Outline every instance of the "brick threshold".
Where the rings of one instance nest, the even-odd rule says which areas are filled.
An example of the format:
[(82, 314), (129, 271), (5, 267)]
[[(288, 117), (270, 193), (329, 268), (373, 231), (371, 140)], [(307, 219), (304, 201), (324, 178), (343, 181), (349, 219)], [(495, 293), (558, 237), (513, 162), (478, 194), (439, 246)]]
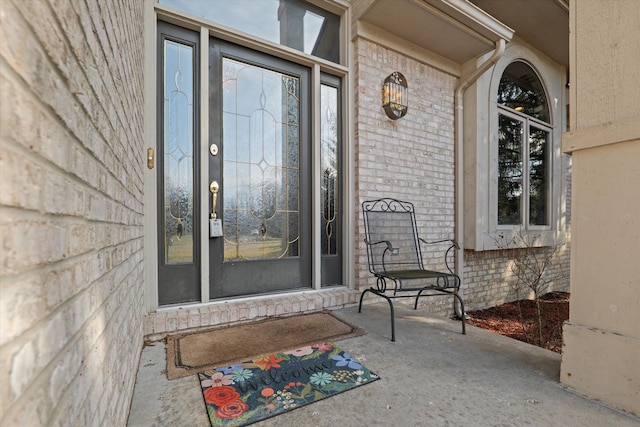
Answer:
[(156, 341), (164, 339), (168, 333), (197, 330), (217, 326), (223, 326), (277, 316), (282, 316), (306, 313), (328, 309), (337, 309), (356, 304), (360, 295), (359, 291), (343, 287), (321, 290), (311, 290), (291, 293), (222, 300), (184, 306), (167, 307), (160, 308), (156, 311), (145, 316), (144, 321), (144, 335), (146, 341)]

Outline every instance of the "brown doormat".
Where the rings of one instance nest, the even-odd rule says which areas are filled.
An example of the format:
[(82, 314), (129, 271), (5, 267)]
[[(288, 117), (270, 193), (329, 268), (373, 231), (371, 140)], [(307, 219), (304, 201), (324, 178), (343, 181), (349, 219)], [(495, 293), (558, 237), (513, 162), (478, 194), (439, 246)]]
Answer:
[(166, 336), (167, 368), (167, 376), (169, 380), (195, 374), (204, 370), (241, 362), (274, 352), (291, 350), (325, 340), (335, 341), (365, 334), (363, 329), (352, 326), (327, 312), (319, 312), (308, 314), (285, 317), (271, 318), (256, 322), (195, 332), (170, 335)]

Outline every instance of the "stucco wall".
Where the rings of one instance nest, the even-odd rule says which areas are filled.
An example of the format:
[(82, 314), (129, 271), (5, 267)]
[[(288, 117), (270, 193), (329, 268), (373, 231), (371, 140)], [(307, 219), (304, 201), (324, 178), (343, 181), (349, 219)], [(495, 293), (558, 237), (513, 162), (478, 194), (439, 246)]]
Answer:
[[(456, 78), (364, 38), (357, 38), (355, 42), (356, 75), (355, 157), (355, 200), (357, 212), (355, 245), (356, 283), (360, 290), (376, 284), (367, 267), (366, 247), (363, 242), (363, 223), (360, 203), (364, 200), (389, 197), (412, 201), (416, 207), (418, 226), (425, 239), (434, 240), (454, 237), (454, 203), (455, 199), (454, 150), (454, 95)], [(509, 250), (475, 252), (467, 250), (465, 254), (465, 270), (463, 289), (467, 310), (487, 308), (517, 298), (510, 288), (514, 278), (508, 266), (514, 254)], [(406, 116), (396, 121), (388, 119), (381, 107), (381, 89), (384, 78), (393, 71), (401, 71), (409, 82), (409, 111)], [(563, 244), (557, 252), (556, 262), (549, 272), (558, 279), (548, 289), (568, 291), (569, 247)], [(435, 313), (448, 314), (452, 311), (450, 298), (421, 299), (425, 309)], [(563, 197), (568, 195), (569, 169), (566, 164), (561, 178)]]
[(0, 425), (125, 425), (142, 344), (143, 286), (142, 249), (143, 88), (142, 2), (50, 1), (2, 1), (0, 7), (0, 95), (0, 225), (1, 229), (0, 274)]
[(640, 224), (638, 216), (640, 209), (640, 165), (640, 138), (633, 141), (574, 151), (574, 245), (571, 269), (571, 290), (570, 317), (563, 330), (564, 343), (561, 381), (569, 387), (625, 410), (640, 414), (640, 268), (637, 263), (640, 252)]
[(640, 3), (629, 0), (617, 0), (608, 2), (571, 2), (570, 19), (571, 105), (571, 131), (563, 137), (563, 149), (573, 155), (573, 246), (571, 264), (571, 292), (570, 319), (565, 325), (561, 380), (565, 385), (627, 411), (640, 414), (640, 309), (640, 268), (638, 262), (640, 251), (640, 164), (640, 87), (637, 83), (637, 71), (640, 67), (640, 38), (637, 31), (640, 18)]
[(637, 83), (638, 69), (640, 62), (640, 46), (638, 24), (640, 16), (640, 6), (636, 0), (623, 0), (601, 1), (576, 2), (572, 6), (570, 20), (571, 36), (570, 40), (572, 93), (571, 108), (572, 129), (581, 129), (638, 116), (640, 109), (640, 87)]

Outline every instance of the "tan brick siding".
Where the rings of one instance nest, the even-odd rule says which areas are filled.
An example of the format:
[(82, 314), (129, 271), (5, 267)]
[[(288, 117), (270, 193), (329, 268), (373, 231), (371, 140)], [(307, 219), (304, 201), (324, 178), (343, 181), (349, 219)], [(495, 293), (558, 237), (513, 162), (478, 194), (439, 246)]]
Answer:
[(144, 304), (142, 235), (143, 213), (143, 85), (142, 2), (50, 1), (3, 1), (0, 7), (0, 133), (0, 224), (1, 228), (0, 277), (0, 425), (125, 425), (143, 338), (142, 320)]
[[(511, 262), (513, 258), (513, 251), (503, 250), (476, 252), (471, 250), (465, 252), (464, 295), (468, 310), (476, 310), (490, 307), (515, 300), (517, 296), (514, 289), (517, 281), (511, 271)], [(566, 203), (566, 211), (564, 215), (566, 230), (566, 240), (557, 246), (552, 263), (546, 271), (546, 279), (554, 278), (547, 288), (547, 292), (556, 291), (569, 292), (570, 279), (571, 223), (571, 160), (570, 156), (563, 155), (563, 164), (562, 189), (561, 193)], [(551, 251), (551, 248), (541, 248), (536, 253), (542, 258)], [(532, 298), (533, 294), (520, 296), (526, 298)]]
[[(368, 270), (366, 249), (363, 243), (363, 222), (360, 204), (363, 200), (390, 197), (411, 201), (415, 204), (418, 226), (423, 238), (430, 240), (454, 237), (455, 176), (454, 171), (454, 93), (457, 82), (456, 78), (366, 39), (357, 38), (354, 45), (355, 59), (356, 105), (355, 132), (356, 221), (355, 240), (356, 285), (360, 290), (376, 284)], [(516, 298), (509, 291), (513, 278), (508, 267), (511, 256), (510, 251), (489, 251), (481, 252), (465, 251), (465, 271), (463, 289), (468, 310), (485, 308)], [(401, 71), (409, 82), (409, 111), (405, 117), (396, 121), (388, 120), (381, 107), (381, 89), (384, 78), (393, 71)], [(554, 273), (560, 279), (548, 289), (569, 291), (569, 244), (560, 247)], [(451, 313), (451, 301), (444, 298), (423, 299), (423, 305), (433, 313)], [(569, 171), (566, 165), (563, 192), (568, 195)], [(435, 263), (433, 252), (425, 256)]]
[[(414, 202), (416, 211), (416, 217), (422, 237), (429, 241), (454, 237), (454, 136), (453, 121), (454, 113), (453, 96), (456, 79), (429, 66), (365, 39), (357, 39), (355, 43), (356, 67), (356, 91), (355, 98), (356, 112), (355, 129), (356, 197), (357, 227), (355, 231), (356, 262), (355, 283), (362, 289), (375, 283), (368, 271), (366, 249), (363, 243), (363, 223), (360, 203), (365, 200), (389, 197)], [(409, 95), (409, 109), (406, 116), (396, 121), (388, 119), (381, 107), (381, 89), (384, 78), (394, 71), (400, 71), (408, 79)], [(427, 253), (426, 258), (432, 258), (435, 254)], [(432, 301), (437, 305), (443, 301)]]

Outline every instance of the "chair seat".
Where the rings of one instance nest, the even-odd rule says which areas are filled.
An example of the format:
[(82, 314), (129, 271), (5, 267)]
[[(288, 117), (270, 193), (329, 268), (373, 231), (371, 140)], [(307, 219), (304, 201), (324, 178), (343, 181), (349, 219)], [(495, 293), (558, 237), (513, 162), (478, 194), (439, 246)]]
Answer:
[(414, 279), (428, 278), (449, 277), (453, 277), (453, 275), (449, 273), (446, 273), (429, 270), (417, 270), (414, 269), (410, 270), (394, 270), (382, 272), (376, 272), (378, 275), (393, 279), (405, 280)]

